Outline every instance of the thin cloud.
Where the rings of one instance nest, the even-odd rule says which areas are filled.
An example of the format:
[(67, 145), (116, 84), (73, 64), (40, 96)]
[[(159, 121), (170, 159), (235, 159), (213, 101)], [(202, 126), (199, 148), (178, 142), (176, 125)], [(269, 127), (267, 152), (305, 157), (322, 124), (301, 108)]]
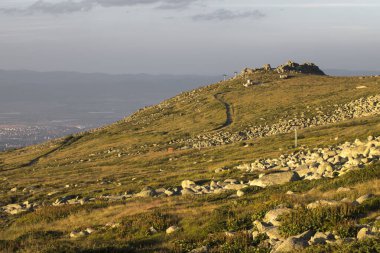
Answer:
[(174, 1), (166, 1), (159, 6), (158, 5), (158, 9), (169, 9), (167, 10), (173, 9), (177, 9), (175, 10), (181, 9), (185, 9), (189, 7), (192, 4), (198, 1), (199, 0), (192, 0), (176, 1), (172, 0)]
[(196, 21), (210, 21), (217, 20), (222, 21), (226, 20), (247, 19), (260, 19), (265, 17), (266, 15), (260, 11), (259, 10), (245, 11), (244, 12), (234, 11), (224, 9), (220, 9), (213, 12), (204, 14), (200, 14), (192, 16), (192, 19)]
[(43, 0), (39, 0), (24, 8), (4, 8), (0, 9), (0, 12), (12, 14), (33, 14), (37, 13), (58, 14), (63, 14), (79, 12), (86, 12), (91, 10), (97, 7), (102, 7), (106, 8), (111, 7), (120, 7), (142, 5), (159, 5), (158, 8), (161, 9), (183, 9), (188, 7), (192, 4), (199, 0), (81, 0), (77, 1), (71, 0), (65, 0), (58, 2), (53, 3)]
[(291, 8), (346, 8), (367, 7), (380, 7), (380, 3), (376, 3), (370, 2), (372, 3), (360, 2), (316, 2), (312, 3), (282, 3), (278, 4), (274, 3), (267, 3), (259, 4), (261, 3), (244, 4), (244, 6), (258, 7), (271, 8), (286, 8), (284, 7)]

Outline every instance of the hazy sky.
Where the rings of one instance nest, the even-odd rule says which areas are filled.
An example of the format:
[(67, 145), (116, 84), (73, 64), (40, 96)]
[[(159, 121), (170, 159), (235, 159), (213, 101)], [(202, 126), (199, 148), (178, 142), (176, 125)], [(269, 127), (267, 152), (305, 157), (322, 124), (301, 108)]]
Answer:
[(265, 63), (277, 65), (291, 59), (301, 62), (312, 61), (324, 68), (357, 69), (362, 70), (380, 70), (380, 0), (174, 0), (0, 0), (0, 69), (27, 69), (44, 71), (57, 70), (68, 70), (86, 72), (129, 73), (163, 73), (212, 74), (229, 73), (247, 66), (260, 66)]

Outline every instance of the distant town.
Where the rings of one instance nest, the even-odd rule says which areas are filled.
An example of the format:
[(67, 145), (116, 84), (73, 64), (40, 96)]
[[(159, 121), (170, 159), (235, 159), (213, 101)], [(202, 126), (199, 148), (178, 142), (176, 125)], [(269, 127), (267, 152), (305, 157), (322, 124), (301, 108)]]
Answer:
[(14, 125), (0, 125), (0, 151), (11, 149), (20, 148), (26, 146), (35, 144), (50, 140), (51, 139), (58, 138), (70, 134), (84, 130), (80, 127), (60, 126), (36, 126)]

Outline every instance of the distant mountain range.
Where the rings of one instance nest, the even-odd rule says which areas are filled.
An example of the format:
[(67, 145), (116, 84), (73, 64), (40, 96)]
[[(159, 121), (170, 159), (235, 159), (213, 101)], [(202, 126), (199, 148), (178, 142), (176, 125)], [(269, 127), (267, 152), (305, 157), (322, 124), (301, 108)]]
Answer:
[(329, 75), (334, 76), (365, 76), (380, 75), (380, 69), (379, 71), (375, 71), (357, 70), (351, 70), (333, 69), (325, 69), (324, 72)]

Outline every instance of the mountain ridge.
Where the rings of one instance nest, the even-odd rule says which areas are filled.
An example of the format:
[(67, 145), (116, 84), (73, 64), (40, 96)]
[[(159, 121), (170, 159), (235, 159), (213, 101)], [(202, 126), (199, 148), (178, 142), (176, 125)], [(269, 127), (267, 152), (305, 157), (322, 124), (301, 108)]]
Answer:
[[(20, 243), (34, 225), (40, 225), (39, 231), (54, 230), (54, 242), (46, 236), (32, 238), (29, 248), (35, 249), (42, 242), (49, 242), (45, 249), (63, 248), (63, 251), (98, 250), (141, 252), (238, 252), (248, 248), (252, 252), (288, 252), (313, 250), (317, 252), (339, 252), (343, 247), (347, 253), (357, 246), (374, 250), (378, 244), (379, 188), (376, 187), (380, 181), (379, 148), (380, 124), (379, 77), (334, 77), (323, 75), (305, 74), (294, 68), (280, 73), (267, 66), (240, 74), (235, 77), (180, 94), (153, 106), (146, 107), (111, 125), (32, 147), (0, 153), (1, 176), (5, 179), (0, 184), (3, 193), (0, 200), (6, 213), (1, 225), (6, 230), (0, 234), (1, 239), (25, 249)], [(208, 135), (224, 145), (189, 145), (176, 140), (195, 140), (194, 143), (208, 141)], [(244, 138), (244, 129), (250, 129), (253, 138)], [(270, 218), (274, 213), (282, 213), (284, 219)], [(295, 146), (294, 131), (297, 126), (297, 141)], [(232, 142), (229, 133), (235, 133)]]

